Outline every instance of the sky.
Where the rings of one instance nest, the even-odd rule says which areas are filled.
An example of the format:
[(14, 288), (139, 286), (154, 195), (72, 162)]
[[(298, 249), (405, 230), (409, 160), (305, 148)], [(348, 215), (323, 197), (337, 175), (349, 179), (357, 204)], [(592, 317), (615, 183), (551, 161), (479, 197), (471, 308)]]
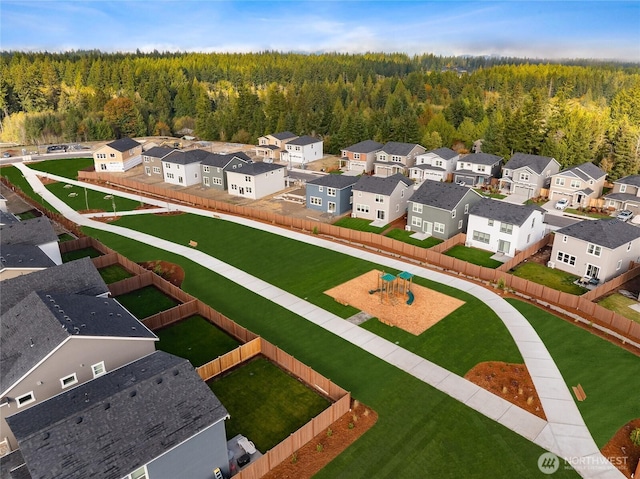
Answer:
[(85, 49), (97, 49), (107, 52), (157, 51), (254, 52), (268, 50), (309, 53), (326, 52), (357, 53), (374, 52), (432, 53), (438, 55), (489, 55), (555, 59), (580, 58), (609, 59), (640, 62), (640, 0), (616, 1), (445, 1), (411, 1), (321, 0), (307, 1), (119, 0), (114, 1), (92, 0), (0, 0), (0, 50), (44, 51), (55, 52)]

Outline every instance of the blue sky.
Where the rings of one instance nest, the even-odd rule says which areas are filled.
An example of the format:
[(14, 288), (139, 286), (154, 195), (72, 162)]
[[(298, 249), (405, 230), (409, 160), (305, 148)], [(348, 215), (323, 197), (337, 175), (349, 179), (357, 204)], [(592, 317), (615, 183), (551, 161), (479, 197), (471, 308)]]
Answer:
[(411, 54), (427, 52), (442, 55), (494, 55), (536, 58), (592, 58), (640, 61), (640, 1), (459, 1), (342, 1), (332, 0), (271, 2), (267, 1), (200, 1), (126, 0), (114, 1), (0, 0), (0, 50), (64, 51), (74, 49), (99, 49), (105, 51), (219, 51), (243, 52), (269, 50), (309, 52), (332, 51), (355, 53), (370, 51), (403, 52)]

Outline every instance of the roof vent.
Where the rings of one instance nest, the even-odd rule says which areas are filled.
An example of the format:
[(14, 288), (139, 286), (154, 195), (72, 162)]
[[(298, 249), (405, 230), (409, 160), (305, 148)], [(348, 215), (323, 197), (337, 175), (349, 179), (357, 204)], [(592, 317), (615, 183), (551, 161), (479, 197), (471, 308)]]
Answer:
[(136, 327), (134, 325), (133, 327), (132, 325), (131, 330), (136, 331)]
[(179, 370), (175, 369), (173, 372), (174, 377), (175, 376), (179, 375)]
[(50, 433), (49, 432), (45, 432), (42, 437), (42, 440), (46, 440), (49, 439), (50, 435)]
[(163, 378), (162, 377), (158, 377), (156, 380), (156, 384), (161, 384), (163, 382)]
[(116, 316), (118, 317), (122, 317), (122, 314), (121, 313), (117, 313)]
[(83, 419), (82, 417), (78, 417), (77, 419), (76, 417), (76, 424), (78, 424), (82, 423)]
[(45, 297), (47, 298), (51, 298), (51, 295), (50, 294), (46, 294)]
[(96, 312), (95, 314), (95, 311), (91, 311), (90, 314), (93, 316), (95, 316)]
[(34, 342), (32, 338), (30, 338), (30, 347), (33, 347), (34, 346)]
[(133, 391), (130, 392), (129, 396), (131, 397), (135, 397), (137, 393), (134, 389)]
[(110, 312), (109, 315), (111, 318), (113, 316), (113, 312)]
[(111, 408), (109, 407), (111, 407), (109, 402), (108, 402), (104, 404), (104, 410), (107, 410)]
[(69, 316), (65, 315), (64, 318), (66, 321), (70, 322), (71, 320), (71, 318)]

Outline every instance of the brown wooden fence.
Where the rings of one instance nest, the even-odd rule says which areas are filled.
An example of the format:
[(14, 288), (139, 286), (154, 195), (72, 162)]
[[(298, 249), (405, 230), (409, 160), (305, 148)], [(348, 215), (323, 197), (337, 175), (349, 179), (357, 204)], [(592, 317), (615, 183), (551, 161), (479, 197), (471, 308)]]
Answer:
[(205, 382), (220, 374), (244, 362), (261, 353), (261, 348), (262, 338), (258, 337), (219, 357), (197, 368), (196, 371)]
[(536, 253), (541, 249), (553, 243), (553, 235), (547, 235), (535, 243), (524, 250), (517, 252), (514, 257), (497, 268), (497, 271), (508, 271), (510, 270), (531, 256)]
[(582, 295), (583, 298), (592, 301), (616, 289), (617, 289), (625, 283), (640, 275), (640, 265), (633, 262), (630, 263), (629, 270)]

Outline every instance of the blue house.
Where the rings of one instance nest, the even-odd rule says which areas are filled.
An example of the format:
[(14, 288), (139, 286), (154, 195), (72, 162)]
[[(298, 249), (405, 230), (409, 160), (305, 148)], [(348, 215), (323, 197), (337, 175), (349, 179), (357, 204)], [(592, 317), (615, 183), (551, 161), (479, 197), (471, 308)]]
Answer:
[(358, 176), (351, 176), (335, 175), (329, 174), (306, 183), (306, 208), (328, 213), (340, 215), (352, 210), (352, 187), (358, 181)]

